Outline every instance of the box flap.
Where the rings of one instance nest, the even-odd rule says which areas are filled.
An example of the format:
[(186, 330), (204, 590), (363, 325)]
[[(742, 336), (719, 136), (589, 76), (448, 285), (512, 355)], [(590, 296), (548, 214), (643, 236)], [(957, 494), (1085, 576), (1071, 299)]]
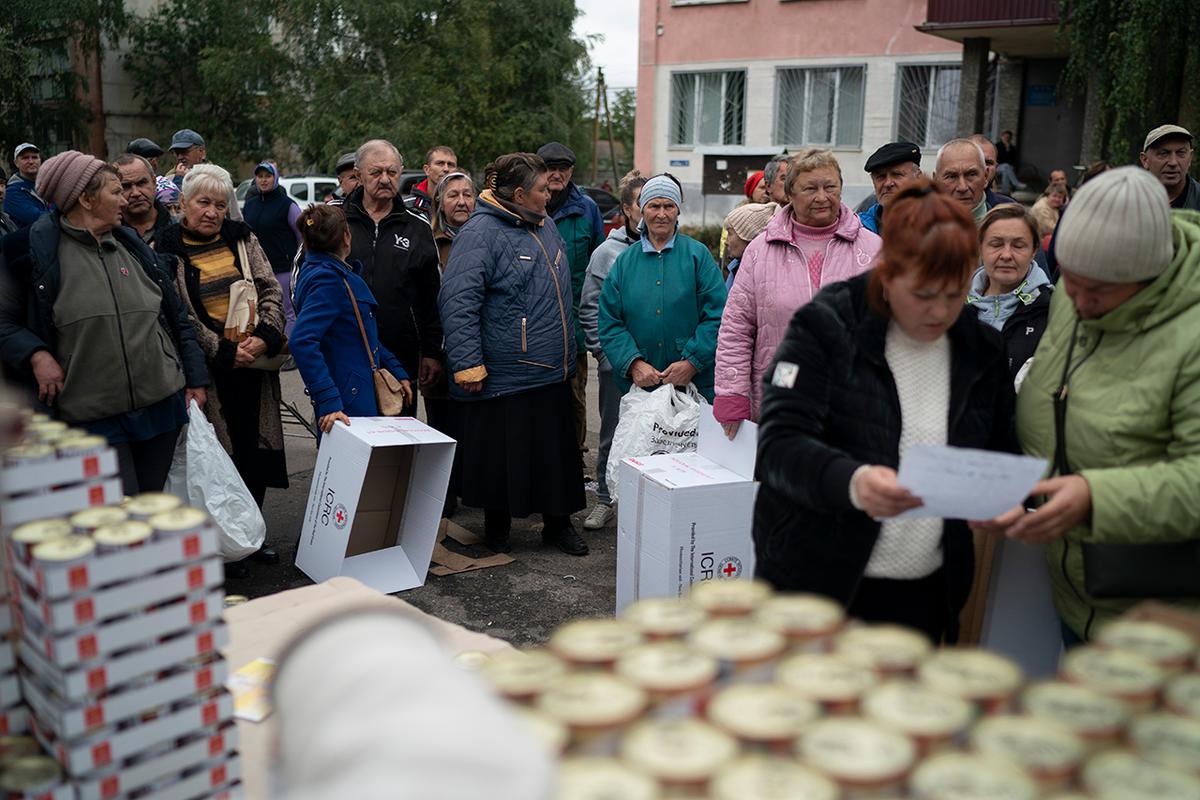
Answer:
[(711, 461), (747, 479), (752, 479), (754, 475), (757, 443), (758, 425), (750, 421), (743, 421), (735, 438), (731, 441), (726, 437), (722, 425), (716, 421), (710, 407), (704, 407), (700, 413), (697, 453)]
[[(684, 489), (726, 484), (743, 484), (750, 480), (746, 477), (723, 467), (696, 453), (653, 455), (637, 459), (635, 466), (640, 466), (642, 477), (668, 489)], [(626, 462), (635, 462), (633, 458)]]
[(343, 429), (355, 437), (373, 447), (425, 444), (453, 444), (455, 440), (434, 429), (417, 419), (409, 417), (352, 417), (350, 426)]

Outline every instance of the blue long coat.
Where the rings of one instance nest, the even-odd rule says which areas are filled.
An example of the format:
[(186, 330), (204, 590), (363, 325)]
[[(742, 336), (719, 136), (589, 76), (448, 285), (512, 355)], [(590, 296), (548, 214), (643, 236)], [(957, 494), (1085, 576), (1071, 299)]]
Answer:
[(291, 353), (319, 417), (341, 410), (348, 416), (378, 416), (378, 410), (370, 364), (346, 286), (347, 281), (354, 294), (377, 365), (389, 370), (398, 381), (409, 377), (395, 356), (379, 342), (377, 330), (377, 302), (370, 289), (358, 273), (362, 269), (358, 261), (344, 263), (331, 254), (309, 252), (302, 266), (295, 290), (294, 302), (296, 322), (289, 339)]

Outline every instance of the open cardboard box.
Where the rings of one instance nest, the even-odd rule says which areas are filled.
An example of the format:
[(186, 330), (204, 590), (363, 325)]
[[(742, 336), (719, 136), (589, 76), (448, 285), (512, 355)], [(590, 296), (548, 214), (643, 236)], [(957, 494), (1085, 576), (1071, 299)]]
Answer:
[(640, 598), (685, 596), (693, 583), (715, 579), (750, 578), (754, 572), (754, 549), (751, 535), (753, 511), (758, 486), (753, 479), (757, 426), (745, 421), (734, 441), (729, 441), (707, 407), (701, 410), (697, 452), (626, 458), (620, 465), (620, 502), (618, 508), (617, 573), (617, 612)]
[(317, 583), (342, 574), (388, 594), (424, 584), (436, 540), (456, 445), (455, 441), (413, 418), (352, 418), (350, 426), (338, 424), (322, 441), (317, 458), (295, 564)]

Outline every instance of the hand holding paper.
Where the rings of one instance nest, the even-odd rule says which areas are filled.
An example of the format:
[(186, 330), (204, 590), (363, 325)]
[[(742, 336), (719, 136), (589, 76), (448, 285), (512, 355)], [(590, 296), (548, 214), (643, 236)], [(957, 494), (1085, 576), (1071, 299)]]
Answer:
[(972, 520), (991, 519), (1022, 505), (1046, 470), (1047, 462), (1042, 459), (973, 449), (919, 445), (911, 447), (902, 455), (898, 483), (923, 501), (923, 505), (899, 515), (901, 518), (934, 517)]

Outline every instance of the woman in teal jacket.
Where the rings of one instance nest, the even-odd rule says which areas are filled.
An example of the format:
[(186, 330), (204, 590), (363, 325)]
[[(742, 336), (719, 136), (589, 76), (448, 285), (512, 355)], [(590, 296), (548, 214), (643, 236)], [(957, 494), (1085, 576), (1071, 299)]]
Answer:
[(641, 240), (619, 255), (604, 283), (599, 305), (598, 335), (602, 349), (612, 365), (614, 379), (623, 394), (634, 384), (648, 390), (666, 382), (682, 388), (691, 382), (711, 402), (713, 398), (715, 356), (718, 330), (727, 294), (721, 273), (706, 246), (678, 231), (678, 217), (682, 199), (679, 184), (669, 175), (658, 175), (644, 185), (639, 201), (642, 209)]

